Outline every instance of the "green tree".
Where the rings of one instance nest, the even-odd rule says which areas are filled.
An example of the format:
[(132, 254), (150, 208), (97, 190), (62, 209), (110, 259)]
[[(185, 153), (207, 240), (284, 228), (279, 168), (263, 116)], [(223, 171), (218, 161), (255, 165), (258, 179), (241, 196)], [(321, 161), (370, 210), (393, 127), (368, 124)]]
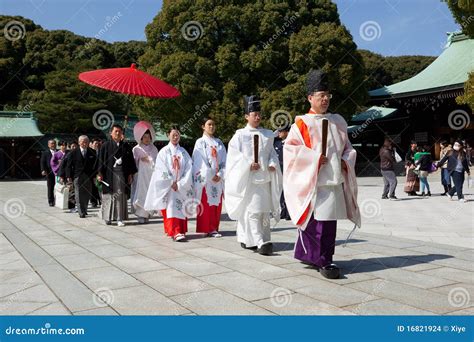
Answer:
[(464, 85), (464, 94), (456, 98), (456, 102), (459, 104), (463, 104), (467, 105), (472, 109), (470, 110), (474, 110), (474, 72), (471, 72), (468, 79)]
[(237, 127), (243, 123), (242, 96), (257, 93), (263, 96), (263, 111), (268, 121), (273, 111), (283, 109), (295, 114), (303, 113), (308, 109), (304, 86), (305, 75), (311, 68), (322, 68), (327, 71), (334, 86), (333, 110), (349, 117), (367, 100), (367, 94), (362, 61), (350, 34), (340, 22), (336, 5), (328, 0), (307, 1), (233, 0), (222, 1), (210, 0), (177, 0), (164, 2), (161, 11), (146, 28), (147, 48), (139, 62), (147, 71), (177, 87), (183, 95), (176, 99), (135, 99), (135, 107), (142, 118), (160, 120), (162, 124), (177, 122), (191, 128), (188, 134), (197, 135), (201, 133), (199, 125), (193, 122), (193, 118), (211, 115), (221, 122), (219, 134), (227, 140)]
[(42, 28), (32, 21), (19, 16), (6, 16), (0, 15), (0, 28), (1, 32), (0, 39), (0, 110), (4, 105), (16, 106), (20, 93), (25, 88), (24, 81), (27, 71), (23, 64), (23, 59), (27, 51), (26, 44), (27, 37), (35, 31)]
[(464, 33), (474, 39), (474, 1), (470, 0), (442, 0), (447, 3), (457, 23), (461, 25), (463, 33)]
[[(78, 80), (77, 75), (81, 69), (71, 66), (62, 70), (54, 71), (47, 74), (44, 81), (45, 86), (43, 90), (24, 90), (21, 96), (22, 100), (20, 104), (23, 106), (28, 106), (31, 110), (36, 111), (40, 130), (44, 133), (62, 132), (63, 133), (84, 133), (99, 132), (98, 128), (103, 121), (96, 120), (95, 125), (93, 121), (94, 113), (100, 110), (107, 110), (111, 112), (114, 117), (125, 113), (127, 106), (127, 100), (125, 96), (92, 87)], [(104, 126), (109, 126), (104, 123)]]
[(402, 81), (412, 77), (419, 73), (435, 60), (435, 57), (427, 56), (390, 56), (386, 57), (366, 50), (360, 50), (366, 71), (366, 80), (369, 90), (375, 89)]
[(144, 54), (146, 42), (142, 41), (131, 41), (127, 42), (115, 42), (109, 45), (109, 49), (112, 54), (114, 58), (114, 67), (128, 67), (133, 63), (137, 63), (140, 56)]
[[(9, 109), (18, 109), (27, 108), (38, 112), (39, 125), (43, 132), (90, 132), (96, 129), (92, 124), (92, 116), (98, 109), (106, 109), (115, 114), (125, 114), (129, 109), (127, 97), (95, 88), (78, 81), (77, 77), (80, 72), (97, 69), (128, 66), (144, 53), (145, 42), (119, 42), (110, 44), (100, 40), (83, 37), (64, 30), (47, 31), (36, 25), (30, 20), (22, 17), (0, 16), (1, 30), (14, 22), (16, 31), (8, 31), (11, 36), (4, 34), (0, 36), (0, 77), (2, 89), (0, 93), (0, 105)], [(63, 120), (69, 116), (74, 120)], [(20, 34), (17, 38), (14, 34)]]
[[(461, 25), (463, 33), (467, 35), (471, 38), (474, 38), (474, 1), (470, 0), (442, 0), (447, 3), (457, 23)], [(470, 73), (469, 77), (464, 86), (464, 94), (456, 98), (456, 101), (460, 104), (465, 104), (469, 105), (471, 109), (474, 109), (474, 89), (473, 91), (474, 83), (474, 73)]]

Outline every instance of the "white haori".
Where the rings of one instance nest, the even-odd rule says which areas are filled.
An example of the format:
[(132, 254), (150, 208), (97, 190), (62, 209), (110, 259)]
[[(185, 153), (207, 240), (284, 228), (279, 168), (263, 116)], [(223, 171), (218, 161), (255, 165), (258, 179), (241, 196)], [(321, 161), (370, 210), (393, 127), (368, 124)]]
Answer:
[[(195, 203), (192, 176), (192, 159), (183, 147), (169, 143), (169, 144), (160, 150), (155, 162), (155, 168), (150, 183), (145, 202), (145, 210), (166, 210), (166, 214), (168, 218), (175, 218), (184, 219), (188, 217), (192, 217), (195, 213)], [(177, 180), (178, 191), (171, 190), (171, 184)]]
[[(204, 134), (201, 138), (197, 139), (194, 148), (192, 157), (193, 161), (193, 174), (194, 188), (197, 200), (201, 201), (203, 188), (207, 189), (206, 190), (208, 204), (211, 206), (217, 206), (221, 203), (222, 195), (224, 191), (224, 185), (226, 162), (227, 155), (225, 147), (221, 140)], [(216, 175), (220, 177), (220, 182), (215, 182), (211, 179)]]

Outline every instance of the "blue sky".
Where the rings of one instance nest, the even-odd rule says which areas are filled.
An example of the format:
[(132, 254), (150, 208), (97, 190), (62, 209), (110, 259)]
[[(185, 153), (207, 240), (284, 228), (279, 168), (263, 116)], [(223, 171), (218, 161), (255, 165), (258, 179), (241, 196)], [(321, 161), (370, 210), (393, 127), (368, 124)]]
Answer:
[[(459, 26), (454, 21), (446, 4), (440, 0), (333, 0), (337, 3), (342, 23), (349, 29), (358, 47), (386, 55), (439, 55), (446, 41), (446, 32), (458, 30)], [(161, 9), (162, 0), (0, 0), (0, 14), (20, 15), (31, 19), (46, 29), (65, 29), (84, 36), (94, 37), (112, 19), (113, 25), (99, 38), (109, 41), (145, 40), (144, 28)], [(114, 16), (119, 19), (113, 20)]]

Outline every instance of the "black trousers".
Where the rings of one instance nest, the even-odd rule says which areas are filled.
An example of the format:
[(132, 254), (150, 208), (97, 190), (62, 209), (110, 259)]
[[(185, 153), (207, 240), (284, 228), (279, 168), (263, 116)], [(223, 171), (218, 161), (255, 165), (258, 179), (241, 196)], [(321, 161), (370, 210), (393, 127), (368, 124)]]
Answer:
[(291, 218), (287, 209), (285, 199), (283, 191), (280, 199), (280, 203), (281, 209), (280, 219), (291, 220)]
[(49, 205), (54, 206), (55, 204), (54, 190), (55, 182), (55, 175), (51, 172), (46, 176), (47, 184), (47, 191), (48, 201)]
[(100, 205), (101, 203), (101, 201), (99, 191), (93, 180), (92, 185), (92, 187), (90, 201), (93, 205)]

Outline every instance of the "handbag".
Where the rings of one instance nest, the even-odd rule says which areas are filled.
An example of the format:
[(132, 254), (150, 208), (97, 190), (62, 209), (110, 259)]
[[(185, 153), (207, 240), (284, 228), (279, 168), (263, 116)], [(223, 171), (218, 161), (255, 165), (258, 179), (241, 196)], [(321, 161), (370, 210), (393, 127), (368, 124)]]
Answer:
[(57, 182), (54, 188), (55, 202), (55, 206), (60, 209), (68, 209), (69, 189), (69, 187), (65, 185), (58, 183)]
[(436, 171), (437, 170), (437, 166), (436, 163), (432, 163), (431, 166), (431, 167), (429, 172), (431, 173)]
[(399, 154), (395, 151), (394, 152), (395, 161), (398, 163), (403, 161), (403, 160)]

